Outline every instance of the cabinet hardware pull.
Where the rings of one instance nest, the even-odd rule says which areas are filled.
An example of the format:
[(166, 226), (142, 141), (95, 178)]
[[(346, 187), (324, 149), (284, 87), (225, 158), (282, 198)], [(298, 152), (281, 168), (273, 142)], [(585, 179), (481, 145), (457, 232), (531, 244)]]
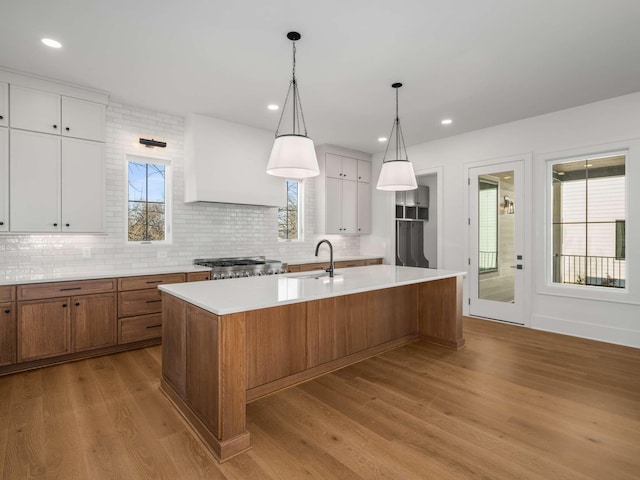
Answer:
[(145, 282), (148, 284), (161, 283), (164, 281), (162, 280), (155, 280), (153, 281), (149, 281)]
[(161, 324), (157, 324), (159, 325), (154, 325), (146, 326), (147, 329), (155, 328), (160, 327), (163, 325)]
[(8, 314), (12, 311), (10, 309), (6, 309), (5, 308), (4, 313)]
[(80, 306), (80, 304), (81, 303), (77, 302), (76, 301), (75, 306)]
[(3, 115), (0, 115), (0, 120), (4, 119)]
[(56, 227), (58, 226), (58, 223), (53, 223), (53, 226)]
[(54, 124), (53, 127), (55, 129), (57, 129), (57, 125)]
[(69, 287), (67, 288), (61, 288), (60, 291), (66, 291), (77, 290), (81, 290), (82, 287)]
[(2, 221), (0, 221), (0, 226), (4, 225), (4, 222)]
[(67, 307), (67, 304), (65, 303), (63, 304), (62, 305), (63, 308)]
[(66, 127), (66, 131), (70, 131), (70, 128), (68, 127)]
[(154, 303), (161, 302), (161, 299), (157, 299), (159, 300), (147, 300), (146, 303)]
[(65, 224), (66, 227), (70, 227), (70, 224), (68, 223)]

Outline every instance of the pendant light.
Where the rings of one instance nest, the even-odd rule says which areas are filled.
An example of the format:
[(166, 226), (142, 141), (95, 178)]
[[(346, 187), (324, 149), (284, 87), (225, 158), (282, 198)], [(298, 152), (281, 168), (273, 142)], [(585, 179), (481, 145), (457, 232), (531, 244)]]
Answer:
[[(305, 178), (319, 175), (319, 168), (312, 139), (308, 137), (295, 73), (296, 61), (296, 49), (295, 42), (302, 37), (298, 32), (289, 32), (286, 37), (293, 42), (293, 64), (292, 77), (275, 135), (276, 136), (267, 168), (267, 173), (276, 176), (290, 178)], [(280, 127), (282, 123), (290, 96), (292, 96), (292, 133), (280, 134)]]
[[(396, 114), (385, 152), (383, 158), (383, 163), (376, 189), (390, 191), (403, 191), (417, 189), (417, 185), (413, 165), (409, 162), (403, 137), (398, 112), (398, 89), (402, 87), (402, 83), (395, 83), (391, 85), (396, 91)], [(386, 160), (386, 156), (393, 139), (394, 132), (395, 130), (395, 157), (390, 160)], [(402, 152), (404, 152), (404, 158), (402, 158)]]

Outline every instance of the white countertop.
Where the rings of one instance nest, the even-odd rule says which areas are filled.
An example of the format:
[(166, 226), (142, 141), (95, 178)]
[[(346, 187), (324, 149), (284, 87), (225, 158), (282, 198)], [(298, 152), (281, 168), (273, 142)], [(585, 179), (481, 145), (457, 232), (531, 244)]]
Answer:
[[(294, 273), (271, 276), (240, 278), (169, 285), (159, 285), (159, 289), (210, 312), (219, 315), (225, 315), (240, 312), (363, 292), (466, 275), (466, 272), (408, 267), (399, 267), (387, 265), (372, 266), (337, 269), (335, 278), (299, 278), (305, 276), (310, 276), (314, 272)], [(315, 273), (324, 273), (321, 269)]]
[(55, 269), (47, 270), (38, 270), (30, 269), (23, 271), (5, 273), (4, 277), (0, 277), (0, 285), (10, 285), (34, 283), (42, 283), (58, 281), (68, 281), (133, 276), (178, 273), (188, 273), (202, 271), (210, 271), (210, 268), (191, 265), (174, 266), (152, 267), (142, 267), (134, 268), (124, 265), (105, 268), (88, 268), (84, 269), (80, 268), (76, 269), (72, 272), (56, 272)]

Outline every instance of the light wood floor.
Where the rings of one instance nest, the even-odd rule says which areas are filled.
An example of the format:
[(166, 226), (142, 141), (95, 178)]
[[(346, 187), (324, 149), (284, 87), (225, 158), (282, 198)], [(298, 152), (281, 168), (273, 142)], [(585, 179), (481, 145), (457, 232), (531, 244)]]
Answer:
[(615, 480), (640, 479), (640, 350), (598, 343), (474, 319), (465, 319), (466, 348), (458, 352), (425, 343), (412, 344), (248, 405), (247, 409), (253, 449), (220, 466), (208, 455), (158, 389), (161, 357), (160, 347), (113, 355), (0, 378), (0, 478), (13, 480), (34, 479), (174, 479), (350, 479), (582, 479)]

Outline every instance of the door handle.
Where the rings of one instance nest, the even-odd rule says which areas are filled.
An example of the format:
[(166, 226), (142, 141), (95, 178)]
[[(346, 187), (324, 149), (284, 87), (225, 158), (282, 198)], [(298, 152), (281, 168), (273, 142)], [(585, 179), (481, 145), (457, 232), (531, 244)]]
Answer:
[(514, 268), (520, 270), (524, 269), (523, 268), (523, 265), (519, 264), (517, 265), (511, 265), (510, 268)]

